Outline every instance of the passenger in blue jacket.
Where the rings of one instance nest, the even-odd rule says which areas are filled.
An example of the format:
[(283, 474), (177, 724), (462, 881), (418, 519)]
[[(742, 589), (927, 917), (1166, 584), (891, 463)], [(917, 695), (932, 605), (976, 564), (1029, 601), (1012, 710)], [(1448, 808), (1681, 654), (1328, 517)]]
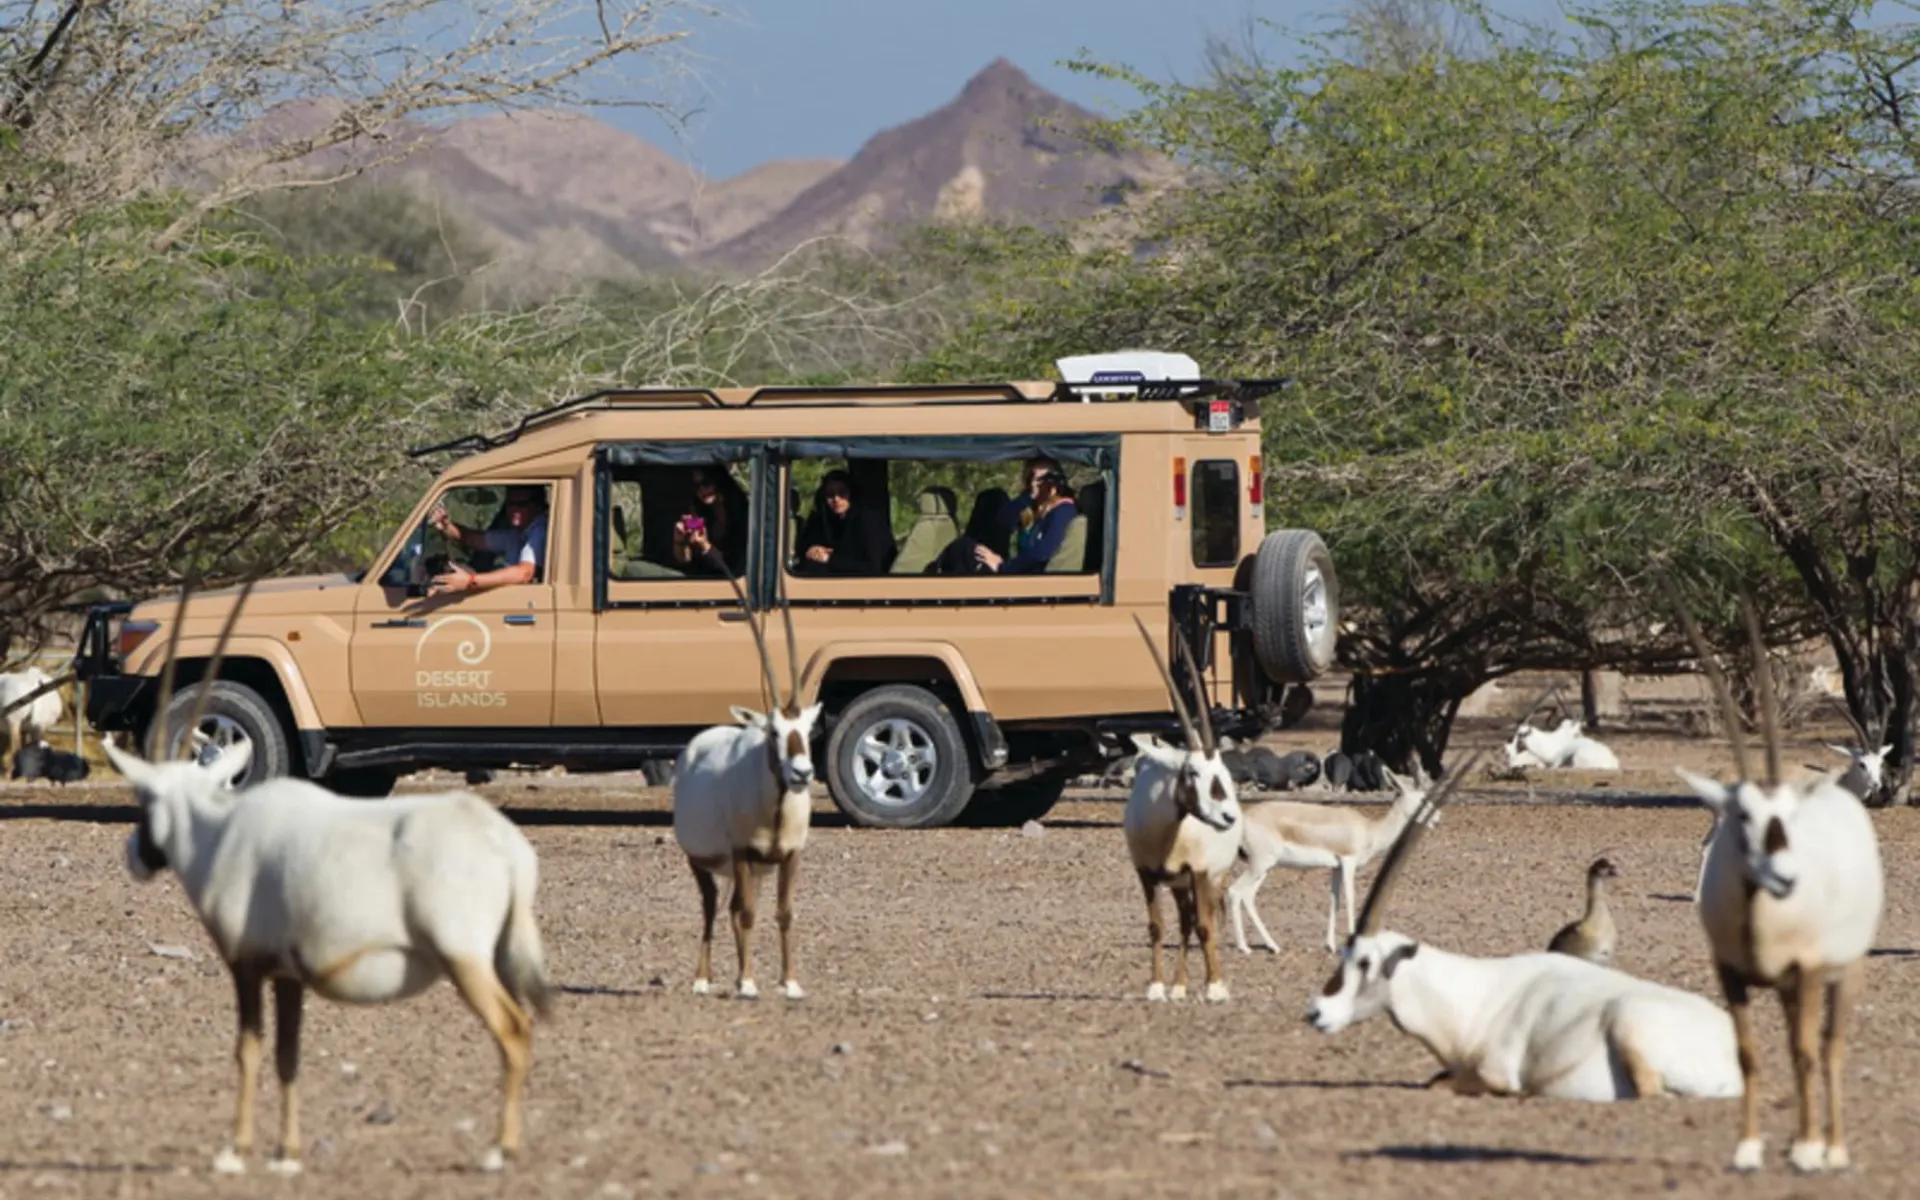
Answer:
[(1011, 556), (1004, 557), (972, 538), (962, 536), (947, 546), (930, 569), (933, 573), (950, 574), (990, 573), (1017, 574), (1042, 573), (1064, 540), (1069, 525), (1078, 512), (1065, 473), (1055, 467), (1041, 473), (1033, 480), (1031, 505), (1020, 509)]

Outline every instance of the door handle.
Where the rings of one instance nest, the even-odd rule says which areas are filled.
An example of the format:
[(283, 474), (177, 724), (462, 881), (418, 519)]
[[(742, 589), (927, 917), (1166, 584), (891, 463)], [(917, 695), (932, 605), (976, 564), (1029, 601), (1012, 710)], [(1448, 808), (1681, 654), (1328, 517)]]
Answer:
[(719, 620), (725, 622), (743, 622), (748, 620), (748, 614), (743, 610), (735, 608), (721, 610), (718, 615)]
[(401, 618), (396, 618), (380, 622), (373, 623), (371, 628), (423, 628), (426, 624), (425, 619)]
[(509, 625), (535, 625), (535, 617), (531, 614), (506, 614), (503, 621)]

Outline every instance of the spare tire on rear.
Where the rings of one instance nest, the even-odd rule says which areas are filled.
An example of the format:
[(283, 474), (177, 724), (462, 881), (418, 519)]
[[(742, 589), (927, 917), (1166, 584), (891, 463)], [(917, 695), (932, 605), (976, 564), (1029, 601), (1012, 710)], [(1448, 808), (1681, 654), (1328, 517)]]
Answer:
[(1337, 644), (1339, 587), (1332, 558), (1318, 534), (1307, 530), (1280, 530), (1271, 533), (1261, 542), (1253, 564), (1251, 619), (1255, 657), (1264, 673), (1277, 684), (1304, 684), (1322, 676), (1334, 664)]

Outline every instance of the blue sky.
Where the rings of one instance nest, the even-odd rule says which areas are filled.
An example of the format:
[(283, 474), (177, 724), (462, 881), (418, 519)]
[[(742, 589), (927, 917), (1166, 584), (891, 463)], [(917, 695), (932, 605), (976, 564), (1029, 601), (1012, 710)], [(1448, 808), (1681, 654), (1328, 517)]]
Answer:
[[(1329, 28), (1343, 7), (1339, 0), (910, 0), (714, 0), (728, 15), (723, 20), (701, 19), (684, 45), (697, 59), (691, 101), (701, 108), (689, 119), (681, 145), (659, 117), (637, 110), (606, 109), (596, 114), (685, 158), (713, 177), (726, 177), (776, 157), (850, 157), (872, 133), (912, 119), (953, 99), (968, 78), (997, 57), (1006, 57), (1044, 86), (1097, 111), (1118, 111), (1132, 97), (1128, 89), (1064, 69), (1059, 62), (1086, 53), (1095, 60), (1125, 63), (1157, 78), (1195, 78), (1208, 34), (1234, 34), (1255, 17), (1292, 29)], [(1558, 23), (1562, 16), (1558, 0), (1490, 0), (1495, 11), (1530, 21)], [(1261, 33), (1266, 49), (1284, 59), (1288, 42), (1268, 28)]]

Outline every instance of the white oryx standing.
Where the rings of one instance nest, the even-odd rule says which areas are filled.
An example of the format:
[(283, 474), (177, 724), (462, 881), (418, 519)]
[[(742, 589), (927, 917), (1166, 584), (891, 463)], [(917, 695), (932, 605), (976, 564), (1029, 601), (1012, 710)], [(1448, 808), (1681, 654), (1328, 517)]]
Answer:
[(764, 714), (736, 706), (731, 710), (740, 724), (713, 726), (696, 735), (677, 758), (673, 783), (673, 829), (695, 878), (702, 903), (703, 932), (692, 990), (699, 995), (710, 992), (711, 952), (721, 876), (731, 878), (729, 908), (738, 961), (737, 998), (754, 1000), (759, 994), (752, 972), (751, 943), (761, 876), (770, 868), (778, 867), (777, 920), (781, 952), (782, 992), (791, 1001), (803, 998), (792, 949), (793, 892), (799, 857), (808, 839), (812, 806), (811, 787), (815, 774), (809, 746), (823, 705), (799, 706), (800, 675), (790, 610), (782, 596), (781, 608), (787, 635), (791, 691), (782, 702), (763, 632), (736, 580), (732, 581), (757, 646), (772, 704)]
[[(1142, 886), (1148, 910), (1152, 973), (1146, 999), (1163, 1002), (1170, 996), (1162, 980), (1162, 923), (1157, 893), (1164, 886), (1173, 892), (1181, 928), (1181, 941), (1171, 998), (1184, 999), (1187, 991), (1187, 949), (1197, 932), (1207, 973), (1206, 999), (1213, 1003), (1228, 1000), (1228, 989), (1221, 974), (1217, 941), (1217, 916), (1222, 889), (1238, 855), (1241, 836), (1237, 791), (1213, 735), (1206, 695), (1201, 687), (1198, 730), (1168, 667), (1139, 617), (1133, 618), (1167, 687), (1186, 745), (1175, 748), (1146, 733), (1132, 736), (1139, 751), (1134, 782), (1122, 819), (1128, 852)], [(1200, 677), (1184, 639), (1176, 633), (1171, 638), (1188, 673), (1197, 685)]]
[[(1732, 1160), (1736, 1170), (1755, 1170), (1763, 1166), (1758, 1065), (1750, 1012), (1749, 988), (1776, 990), (1785, 1013), (1798, 1093), (1799, 1121), (1788, 1159), (1802, 1172), (1843, 1169), (1851, 1165), (1844, 1138), (1842, 1087), (1849, 1015), (1864, 985), (1864, 962), (1878, 931), (1884, 903), (1883, 866), (1875, 829), (1860, 797), (1840, 784), (1840, 770), (1808, 780), (1781, 780), (1777, 708), (1763, 642), (1751, 605), (1742, 597), (1759, 697), (1766, 772), (1764, 784), (1752, 782), (1736, 705), (1691, 616), (1669, 592), (1724, 715), (1739, 779), (1730, 785), (1674, 768), (1715, 815), (1696, 905), (1735, 1024), (1739, 1043), (1744, 1096), (1740, 1137)], [(1826, 1077), (1826, 1131), (1823, 1138), (1814, 1107), (1815, 1074), (1823, 1058)], [(1823, 992), (1828, 1012), (1823, 1032), (1821, 1018)]]
[(1441, 1075), (1458, 1093), (1548, 1097), (1603, 1102), (1664, 1094), (1728, 1097), (1738, 1094), (1740, 1080), (1733, 1029), (1727, 1013), (1703, 997), (1564, 954), (1543, 951), (1489, 959), (1455, 954), (1380, 927), (1384, 902), (1420, 835), (1474, 765), (1477, 753), (1436, 789), (1387, 854), (1362, 910), (1359, 930), (1343, 948), (1341, 962), (1309, 1007), (1308, 1020), (1322, 1033), (1332, 1033), (1385, 1011), (1397, 1028), (1420, 1041), (1443, 1064)]
[[(282, 1098), (279, 1147), (268, 1169), (286, 1175), (301, 1170), (296, 1081), (303, 997), (308, 989), (335, 1001), (365, 1005), (401, 1000), (448, 976), (499, 1044), (504, 1070), (503, 1105), (497, 1141), (481, 1161), (482, 1169), (497, 1170), (522, 1148), (522, 1088), (531, 1063), (533, 1011), (546, 1016), (550, 991), (533, 907), (537, 875), (536, 854), (519, 829), (490, 803), (467, 791), (376, 800), (343, 798), (309, 781), (282, 777), (235, 791), (251, 757), (249, 742), (186, 760), (151, 762), (108, 743), (105, 752), (138, 796), (138, 818), (126, 846), (128, 871), (139, 881), (171, 869), (232, 975), (237, 997), (239, 1094), (231, 1142), (213, 1160), (216, 1173), (241, 1173), (253, 1144), (256, 1076), (262, 1055), (264, 984), (272, 980), (276, 1016), (275, 1057)], [(220, 635), (186, 730), (196, 730), (225, 646), (252, 584), (243, 587)], [(156, 713), (166, 714), (189, 588), (184, 589), (170, 638)]]

